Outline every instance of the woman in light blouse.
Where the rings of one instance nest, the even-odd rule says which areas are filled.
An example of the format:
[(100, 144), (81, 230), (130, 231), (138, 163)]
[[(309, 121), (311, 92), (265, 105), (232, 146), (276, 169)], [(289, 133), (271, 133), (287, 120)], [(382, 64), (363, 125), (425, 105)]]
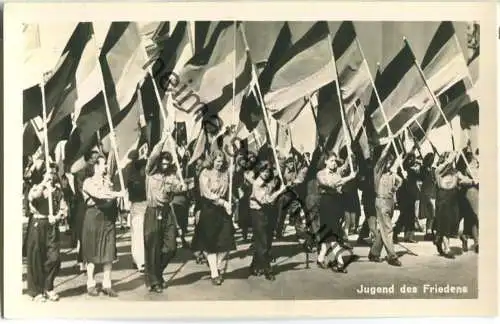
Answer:
[(250, 268), (250, 274), (258, 276), (264, 273), (266, 280), (275, 280), (274, 275), (271, 270), (271, 260), (270, 251), (273, 233), (269, 228), (269, 206), (274, 203), (278, 196), (285, 192), (286, 187), (282, 186), (279, 190), (274, 191), (275, 184), (272, 180), (272, 168), (269, 163), (265, 162), (258, 166), (257, 171), (258, 176), (252, 184), (252, 191), (250, 197), (250, 217), (252, 222), (254, 254)]
[(234, 229), (230, 211), (232, 208), (231, 204), (228, 200), (229, 180), (229, 175), (227, 169), (227, 160), (225, 154), (221, 151), (214, 151), (211, 156), (210, 165), (200, 173), (199, 179), (200, 201), (200, 212), (199, 221), (196, 227), (192, 245), (193, 249), (197, 251), (204, 251), (209, 265), (211, 275), (212, 283), (217, 286), (222, 284), (223, 261), (227, 256), (228, 252), (236, 249), (234, 237)]
[(102, 292), (109, 297), (117, 297), (117, 293), (111, 287), (112, 283), (111, 279), (112, 263), (115, 257), (116, 249), (116, 233), (115, 222), (118, 215), (117, 202), (117, 198), (121, 198), (125, 196), (125, 192), (117, 192), (112, 190), (112, 185), (105, 176), (107, 168), (105, 158), (101, 155), (94, 166), (94, 175), (83, 182), (83, 194), (86, 205), (86, 210), (82, 232), (82, 251), (84, 262), (87, 262), (87, 291), (90, 296), (98, 296), (99, 292), (96, 288), (96, 282), (94, 278), (95, 265), (103, 264), (103, 275)]
[(341, 189), (344, 184), (355, 177), (357, 173), (351, 172), (347, 177), (341, 177), (343, 170), (348, 164), (348, 159), (344, 165), (338, 168), (338, 162), (337, 155), (333, 152), (328, 152), (325, 161), (326, 167), (317, 173), (318, 186), (321, 194), (319, 211), (320, 215), (321, 229), (322, 235), (321, 246), (318, 254), (317, 265), (325, 270), (328, 266), (326, 259), (329, 248), (336, 256), (336, 263), (333, 268), (334, 271), (345, 273), (345, 265), (342, 256), (342, 250), (349, 247), (345, 244), (342, 226), (342, 221), (343, 211), (341, 197)]

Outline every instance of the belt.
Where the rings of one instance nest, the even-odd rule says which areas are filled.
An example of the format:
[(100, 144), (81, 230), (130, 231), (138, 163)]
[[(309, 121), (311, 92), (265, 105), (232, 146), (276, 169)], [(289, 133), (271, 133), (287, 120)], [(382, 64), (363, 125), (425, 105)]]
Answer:
[(391, 197), (377, 196), (376, 195), (376, 199), (388, 200), (392, 200), (395, 198)]

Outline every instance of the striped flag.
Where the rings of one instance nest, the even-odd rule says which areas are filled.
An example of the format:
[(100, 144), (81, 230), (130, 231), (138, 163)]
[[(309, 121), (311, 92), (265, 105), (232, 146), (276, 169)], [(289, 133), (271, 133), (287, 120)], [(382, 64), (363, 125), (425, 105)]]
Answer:
[(392, 133), (396, 134), (405, 128), (409, 122), (420, 113), (432, 107), (433, 100), (415, 63), (415, 58), (411, 49), (406, 42), (404, 46), (400, 51), (391, 61), (375, 81), (375, 85), (382, 103), (382, 108), (376, 103), (376, 108), (370, 116), (375, 131), (379, 138), (383, 138), (389, 135), (388, 128), (389, 126)]
[[(92, 32), (90, 23), (79, 23), (74, 30), (63, 51), (55, 67), (51, 70), (51, 74), (45, 85), (45, 94), (47, 113), (51, 111), (55, 105), (59, 103), (68, 93), (75, 78), (75, 74), (85, 47), (91, 38)], [(38, 83), (23, 91), (23, 118), (24, 122), (42, 114), (42, 97), (40, 85)], [(39, 80), (42, 81), (42, 75), (40, 72)]]

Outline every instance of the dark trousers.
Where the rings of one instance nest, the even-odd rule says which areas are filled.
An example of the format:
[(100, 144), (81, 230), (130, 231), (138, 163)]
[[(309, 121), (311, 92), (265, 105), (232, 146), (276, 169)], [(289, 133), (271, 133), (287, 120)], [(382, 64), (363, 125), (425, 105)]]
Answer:
[(33, 219), (28, 232), (28, 236), (26, 244), (27, 260), (27, 274), (28, 292), (30, 296), (34, 297), (46, 291), (50, 291), (54, 289), (54, 281), (60, 269), (61, 264), (60, 257), (60, 236), (58, 224), (50, 224), (47, 219)]
[(378, 231), (370, 251), (370, 254), (374, 256), (380, 256), (382, 248), (385, 247), (387, 254), (387, 258), (395, 258), (396, 255), (392, 239), (393, 230), (392, 225), (392, 218), (394, 211), (394, 201), (391, 199), (387, 199), (377, 198), (375, 204), (377, 215)]
[(253, 235), (252, 237), (253, 241), (253, 248), (254, 250), (251, 268), (254, 270), (262, 270), (266, 271), (270, 269), (270, 248), (272, 244), (272, 236), (270, 237), (270, 233), (268, 223), (268, 216), (263, 210), (258, 210), (250, 209), (250, 215), (252, 223)]
[(188, 224), (189, 206), (186, 204), (172, 204), (173, 210), (174, 210), (178, 225), (181, 230), (184, 236), (187, 232)]
[(399, 206), (400, 214), (394, 228), (394, 236), (398, 236), (398, 234), (404, 230), (406, 239), (410, 237), (416, 229), (415, 226), (415, 216), (416, 218), (415, 209), (415, 205), (416, 199), (406, 194), (402, 194), (398, 201)]
[(144, 222), (144, 237), (145, 259), (145, 282), (146, 286), (150, 287), (163, 284), (163, 272), (169, 263), (175, 256), (177, 249), (176, 235), (177, 233), (175, 219), (169, 205), (162, 207), (147, 207)]

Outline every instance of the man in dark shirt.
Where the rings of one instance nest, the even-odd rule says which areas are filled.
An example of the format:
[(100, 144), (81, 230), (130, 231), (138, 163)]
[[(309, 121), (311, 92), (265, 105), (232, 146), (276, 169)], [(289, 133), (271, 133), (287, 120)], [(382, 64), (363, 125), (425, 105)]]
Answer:
[(144, 237), (143, 232), (144, 218), (147, 205), (146, 192), (146, 176), (145, 169), (147, 160), (143, 159), (139, 159), (139, 155), (137, 151), (133, 150), (129, 155), (131, 162), (127, 167), (126, 171), (127, 177), (127, 187), (129, 195), (129, 201), (131, 202), (130, 211), (131, 237), (131, 253), (135, 265), (140, 272), (144, 272)]

